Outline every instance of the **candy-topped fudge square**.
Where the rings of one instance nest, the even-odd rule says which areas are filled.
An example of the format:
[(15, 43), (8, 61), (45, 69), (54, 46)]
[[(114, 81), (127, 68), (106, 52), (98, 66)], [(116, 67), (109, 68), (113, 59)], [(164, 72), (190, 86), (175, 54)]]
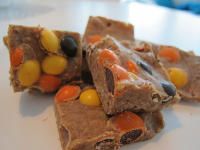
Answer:
[(161, 112), (140, 113), (138, 114), (127, 111), (114, 116), (107, 116), (103, 110), (100, 102), (99, 97), (96, 91), (93, 87), (84, 85), (65, 85), (58, 91), (55, 97), (55, 109), (59, 134), (61, 143), (63, 150), (118, 150), (122, 146), (126, 144), (147, 140), (155, 136), (159, 132), (163, 129), (164, 123)]
[(200, 56), (196, 56), (193, 52), (187, 52), (175, 47), (171, 46), (158, 45), (153, 49), (158, 59), (165, 65), (163, 66), (167, 68), (172, 84), (173, 82), (174, 84), (178, 90), (179, 93), (183, 100), (196, 101), (200, 102)]
[(128, 23), (111, 19), (99, 16), (90, 16), (87, 25), (84, 35), (83, 40), (84, 45), (90, 44), (94, 44), (96, 42), (102, 40), (100, 39), (108, 35), (115, 37), (117, 40), (121, 41), (126, 40), (133, 41), (134, 39), (134, 26)]
[(52, 30), (38, 26), (39, 27), (29, 27), (17, 25), (10, 25), (8, 29), (8, 35), (4, 39), (4, 44), (8, 47), (9, 51), (10, 59), (10, 80), (12, 85), (15, 92), (22, 91), (26, 89), (37, 89), (45, 93), (55, 92), (61, 85), (72, 80), (80, 77), (81, 71), (82, 55), (80, 35), (78, 33), (72, 32)]
[(112, 37), (108, 36), (95, 44), (90, 46), (87, 50), (87, 57), (89, 68), (91, 72), (95, 86), (101, 98), (104, 111), (108, 114), (115, 114), (126, 110), (130, 110), (136, 112), (143, 111), (150, 112), (162, 109), (162, 108), (167, 106), (178, 101), (179, 97), (177, 94), (175, 86), (168, 81), (168, 77), (165, 70), (156, 58), (152, 55), (145, 54), (143, 55), (125, 47)]

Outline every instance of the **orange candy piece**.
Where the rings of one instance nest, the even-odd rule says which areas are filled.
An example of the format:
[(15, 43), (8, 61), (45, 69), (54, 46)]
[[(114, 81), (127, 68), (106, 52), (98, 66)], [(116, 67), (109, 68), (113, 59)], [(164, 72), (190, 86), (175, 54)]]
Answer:
[(178, 62), (181, 58), (180, 54), (178, 50), (179, 49), (173, 48), (175, 47), (171, 47), (167, 46), (169, 47), (162, 47), (158, 53), (159, 56), (162, 57), (163, 57), (172, 62)]
[(127, 67), (129, 72), (131, 72), (135, 74), (138, 74), (139, 72), (139, 70), (137, 64), (133, 61), (132, 60), (128, 60), (126, 63)]
[(51, 75), (43, 75), (40, 77), (39, 84), (40, 88), (45, 92), (47, 93), (56, 91), (59, 87), (61, 84), (61, 79), (58, 78), (58, 77)]
[(116, 78), (118, 80), (125, 80), (129, 79), (129, 75), (127, 70), (126, 70), (122, 67), (116, 64), (114, 64), (114, 66), (113, 64), (111, 68), (110, 68), (113, 74)]
[(120, 61), (117, 55), (112, 51), (108, 49), (104, 49), (100, 52), (99, 57), (99, 63), (102, 64), (108, 63), (113, 64), (120, 64)]
[(144, 47), (136, 47), (135, 49), (136, 51), (140, 51), (141, 52), (145, 50)]
[(101, 40), (103, 38), (99, 35), (92, 35), (87, 37), (87, 42), (91, 44), (93, 44)]
[(117, 129), (119, 129), (121, 131), (127, 132), (132, 130), (139, 129), (143, 130), (144, 132), (145, 128), (145, 125), (143, 120), (139, 116), (134, 113), (130, 112), (124, 112), (114, 117), (113, 122)]
[(20, 48), (16, 48), (15, 50), (11, 50), (10, 54), (10, 58), (11, 66), (15, 67), (19, 66), (22, 62), (23, 61), (24, 53), (22, 49)]
[(57, 93), (55, 97), (55, 101), (58, 102), (64, 102), (72, 100), (75, 100), (80, 94), (81, 90), (79, 86), (71, 85), (65, 85), (67, 86), (63, 86)]

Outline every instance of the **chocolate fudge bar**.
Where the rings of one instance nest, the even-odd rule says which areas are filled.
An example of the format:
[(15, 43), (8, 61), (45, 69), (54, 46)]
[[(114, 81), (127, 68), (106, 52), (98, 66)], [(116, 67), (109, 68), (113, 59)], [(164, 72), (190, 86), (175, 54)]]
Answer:
[(171, 81), (175, 84), (177, 88), (179, 93), (183, 100), (196, 101), (200, 102), (200, 56), (196, 56), (195, 54), (191, 52), (187, 52), (175, 47), (161, 45), (154, 48), (154, 51), (158, 58), (164, 65), (168, 70)]
[[(63, 97), (58, 99), (55, 98), (55, 109), (59, 134), (61, 143), (63, 150), (115, 150), (119, 149), (122, 145), (145, 140), (150, 139), (163, 129), (164, 123), (161, 112), (141, 113), (137, 114), (130, 112), (124, 112), (120, 114), (113, 116), (107, 116), (102, 109), (101, 105), (97, 106), (91, 106), (84, 104), (81, 100), (81, 95), (84, 91), (89, 90), (94, 88), (89, 87), (87, 88), (82, 86), (72, 85), (66, 85), (65, 87), (61, 88), (58, 92), (56, 97)], [(70, 93), (77, 93), (71, 91), (72, 88), (76, 89), (80, 87), (81, 91), (74, 95)], [(65, 88), (65, 89), (66, 100), (64, 96), (60, 96), (58, 93)]]
[(177, 94), (175, 86), (168, 81), (168, 77), (165, 70), (159, 62), (154, 55), (151, 55), (139, 53), (125, 47), (112, 37), (108, 36), (95, 44), (90, 46), (87, 50), (87, 59), (90, 71), (91, 71), (94, 83), (97, 90), (101, 98), (104, 111), (108, 114), (115, 114), (126, 110), (130, 110), (136, 112), (142, 111), (149, 112), (155, 111), (174, 103), (179, 101), (179, 97)]
[(80, 77), (81, 73), (82, 55), (81, 42), (79, 34), (74, 32), (51, 30), (39, 26), (37, 27), (29, 27), (17, 25), (10, 25), (8, 29), (8, 35), (4, 39), (4, 44), (8, 47), (10, 56), (10, 80), (14, 90), (16, 92), (22, 91), (26, 89), (37, 89), (44, 93), (48, 93), (56, 91), (61, 85), (65, 83)]

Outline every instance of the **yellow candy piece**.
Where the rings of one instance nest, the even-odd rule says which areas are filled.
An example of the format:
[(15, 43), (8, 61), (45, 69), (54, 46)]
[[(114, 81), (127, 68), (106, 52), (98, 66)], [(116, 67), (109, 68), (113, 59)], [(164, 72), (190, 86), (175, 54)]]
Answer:
[(53, 31), (47, 29), (43, 29), (45, 30), (42, 30), (41, 35), (41, 40), (40, 38), (42, 46), (48, 51), (54, 53), (58, 52), (59, 48), (60, 48), (60, 44), (58, 43), (60, 43), (58, 38)]
[(41, 73), (40, 66), (40, 65), (38, 61), (34, 60), (29, 60), (27, 61), (23, 64), (21, 65), (20, 69), (19, 69), (17, 74), (18, 78), (19, 81), (22, 86), (26, 86), (27, 87), (32, 85), (36, 82), (37, 82), (40, 76), (40, 71)]
[(67, 59), (61, 56), (51, 55), (53, 56), (48, 56), (43, 60), (42, 64), (42, 68), (45, 73), (53, 75), (58, 75), (64, 72), (64, 71), (67, 67), (68, 63)]
[(100, 106), (101, 102), (100, 104), (100, 100), (99, 97), (95, 89), (90, 89), (83, 91), (80, 96), (80, 102), (85, 105), (94, 106)]
[(178, 88), (182, 88), (183, 87), (187, 84), (188, 80), (188, 75), (183, 69), (177, 68), (169, 68), (169, 75), (170, 79), (174, 85)]

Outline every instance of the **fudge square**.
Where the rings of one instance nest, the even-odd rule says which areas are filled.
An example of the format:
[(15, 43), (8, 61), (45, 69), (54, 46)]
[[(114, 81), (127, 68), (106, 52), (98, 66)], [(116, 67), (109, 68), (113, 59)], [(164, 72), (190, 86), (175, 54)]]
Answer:
[(74, 32), (51, 30), (39, 26), (37, 27), (30, 27), (18, 25), (10, 25), (8, 29), (8, 35), (4, 37), (4, 44), (8, 47), (10, 58), (10, 80), (14, 90), (16, 92), (22, 91), (26, 89), (36, 89), (42, 92), (47, 93), (55, 92), (61, 85), (72, 80), (76, 78), (80, 78), (81, 71), (82, 55), (81, 45), (80, 43), (81, 39), (79, 34)]
[(177, 88), (180, 95), (183, 100), (200, 102), (200, 56), (196, 56), (193, 52), (187, 52), (178, 48), (171, 46), (161, 45), (157, 45), (153, 50), (158, 58), (164, 65), (167, 69), (171, 80)]
[(180, 96), (182, 100), (200, 102), (200, 93), (199, 95), (200, 87), (200, 56), (195, 55), (192, 51), (185, 51), (173, 46), (161, 45), (145, 41), (137, 40), (133, 42), (124, 41), (123, 44), (140, 54), (144, 54), (155, 55), (156, 58), (161, 62), (168, 72), (170, 81), (175, 85)]
[(92, 86), (84, 85), (65, 85), (58, 91), (55, 97), (55, 112), (57, 120), (57, 124), (61, 143), (63, 150), (118, 150), (122, 146), (126, 144), (147, 140), (155, 136), (159, 132), (163, 129), (164, 125), (162, 115), (158, 110), (157, 112), (141, 113), (136, 114), (129, 111), (124, 112), (117, 115), (111, 116), (107, 116), (103, 110), (98, 96), (96, 90)]
[(151, 55), (139, 53), (139, 54), (132, 50), (127, 48), (122, 45), (115, 39), (109, 36), (107, 36), (100, 41), (95, 44), (91, 45), (87, 50), (87, 59), (90, 70), (93, 78), (94, 84), (101, 98), (104, 111), (108, 114), (115, 114), (126, 110), (130, 110), (136, 112), (144, 111), (149, 112), (159, 110), (163, 108), (179, 101), (179, 97), (176, 90), (175, 86), (168, 81), (168, 77), (166, 71), (155, 57)]

